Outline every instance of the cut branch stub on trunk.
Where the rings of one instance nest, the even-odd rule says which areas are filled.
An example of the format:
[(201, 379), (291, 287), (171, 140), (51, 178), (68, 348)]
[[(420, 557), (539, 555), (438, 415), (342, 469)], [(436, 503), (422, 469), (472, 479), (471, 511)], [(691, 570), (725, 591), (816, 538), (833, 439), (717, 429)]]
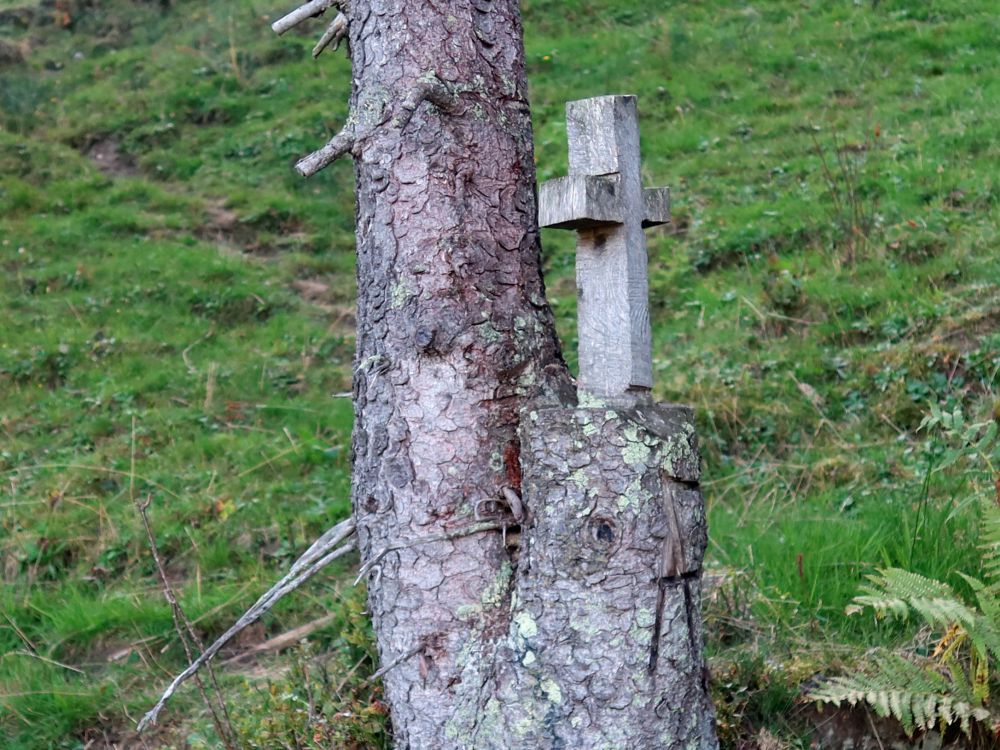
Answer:
[(576, 230), (580, 387), (583, 392), (617, 403), (629, 404), (652, 388), (651, 332), (648, 309), (647, 255), (643, 228), (669, 222), (669, 192), (667, 188), (641, 188), (638, 117), (635, 96), (604, 96), (567, 103), (566, 111), (569, 140), (569, 176), (542, 183), (539, 198), (539, 225), (546, 227)]

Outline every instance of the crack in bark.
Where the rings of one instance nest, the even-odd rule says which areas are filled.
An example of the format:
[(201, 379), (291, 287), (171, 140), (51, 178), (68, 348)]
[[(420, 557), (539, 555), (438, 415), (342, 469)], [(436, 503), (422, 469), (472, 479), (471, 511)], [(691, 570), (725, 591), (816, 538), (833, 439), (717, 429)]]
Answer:
[(695, 570), (672, 576), (659, 577), (655, 582), (658, 588), (657, 597), (657, 604), (650, 647), (650, 655), (648, 669), (650, 675), (655, 674), (658, 661), (660, 640), (663, 624), (663, 615), (668, 587), (679, 584), (683, 586), (689, 638), (692, 648), (692, 653), (698, 654), (694, 626), (691, 597), (689, 585), (690, 581), (700, 579), (702, 570)]

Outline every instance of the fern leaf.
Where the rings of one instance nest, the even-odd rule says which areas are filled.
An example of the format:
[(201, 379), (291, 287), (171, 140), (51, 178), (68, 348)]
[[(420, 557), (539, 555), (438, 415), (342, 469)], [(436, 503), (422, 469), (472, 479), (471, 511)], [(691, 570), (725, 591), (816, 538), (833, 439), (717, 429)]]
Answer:
[(917, 664), (889, 652), (879, 652), (873, 659), (874, 669), (869, 673), (863, 672), (831, 678), (807, 694), (808, 699), (826, 703), (856, 705), (862, 702), (870, 705), (879, 716), (893, 718), (899, 721), (907, 733), (911, 735), (915, 729), (928, 730), (939, 726), (943, 728), (957, 722), (966, 735), (970, 734), (972, 721), (988, 721), (992, 715), (975, 697), (973, 687), (959, 667), (951, 671), (950, 679), (926, 664)]
[[(855, 604), (872, 607), (878, 616), (889, 615), (905, 619), (916, 602), (949, 602), (958, 601), (954, 591), (946, 584), (911, 572), (896, 568), (886, 568), (879, 571), (877, 575), (867, 576), (871, 584), (861, 587), (862, 594), (854, 598)], [(935, 610), (932, 604), (930, 611)]]
[(913, 715), (911, 707), (911, 700), (912, 696), (901, 690), (895, 690), (888, 693), (888, 714), (897, 718), (901, 723), (907, 735), (911, 735), (913, 731)]
[(982, 519), (980, 523), (980, 547), (982, 554), (983, 568), (987, 584), (996, 593), (1000, 583), (1000, 508), (992, 499), (984, 499), (981, 505), (982, 509)]
[(973, 674), (973, 693), (978, 704), (982, 705), (989, 699), (989, 674), (988, 667), (989, 663), (987, 658), (978, 657), (973, 660), (972, 670)]

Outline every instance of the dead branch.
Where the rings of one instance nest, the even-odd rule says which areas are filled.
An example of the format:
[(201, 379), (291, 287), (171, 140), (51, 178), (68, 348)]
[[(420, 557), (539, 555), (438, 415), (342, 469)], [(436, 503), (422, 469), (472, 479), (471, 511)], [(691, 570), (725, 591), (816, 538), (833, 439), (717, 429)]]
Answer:
[(397, 666), (424, 650), (426, 645), (420, 643), (419, 645), (402, 654), (392, 661), (379, 669), (364, 681), (366, 683), (373, 683)]
[(239, 633), (266, 613), (284, 596), (298, 588), (329, 563), (356, 548), (356, 542), (352, 537), (355, 532), (355, 524), (353, 518), (348, 518), (327, 531), (298, 558), (284, 577), (263, 595), (221, 636), (171, 682), (152, 709), (143, 716), (136, 729), (140, 733), (156, 722), (159, 713), (181, 684), (193, 676)]
[(297, 8), (279, 19), (272, 24), (272, 30), (279, 35), (283, 34), (308, 19), (319, 15), (332, 6), (340, 4), (339, 0), (311, 0)]
[(313, 58), (317, 58), (325, 50), (328, 45), (333, 44), (332, 50), (336, 51), (348, 30), (348, 19), (344, 13), (338, 13), (312, 51)]
[(349, 152), (354, 146), (356, 141), (353, 128), (346, 125), (343, 130), (331, 139), (323, 148), (304, 157), (296, 163), (295, 168), (298, 173), (304, 177), (310, 177), (330, 164), (341, 156)]
[(310, 622), (297, 627), (265, 641), (251, 648), (244, 652), (225, 660), (223, 664), (227, 665), (241, 661), (247, 658), (265, 653), (284, 650), (329, 624), (335, 619), (335, 614), (331, 613)]
[(421, 103), (426, 101), (432, 104), (443, 112), (450, 112), (454, 111), (456, 100), (454, 93), (432, 70), (425, 73), (417, 79), (400, 105), (392, 121), (393, 126), (399, 129), (405, 128)]
[(406, 127), (421, 103), (429, 102), (442, 111), (450, 113), (455, 111), (457, 100), (455, 92), (433, 72), (427, 72), (417, 79), (401, 102), (377, 125), (358, 132), (352, 124), (355, 120), (353, 112), (348, 118), (348, 124), (321, 149), (302, 158), (295, 165), (296, 171), (304, 177), (309, 177), (326, 167), (338, 158), (354, 150), (357, 144), (370, 136), (382, 125), (388, 121), (391, 127), (400, 130)]

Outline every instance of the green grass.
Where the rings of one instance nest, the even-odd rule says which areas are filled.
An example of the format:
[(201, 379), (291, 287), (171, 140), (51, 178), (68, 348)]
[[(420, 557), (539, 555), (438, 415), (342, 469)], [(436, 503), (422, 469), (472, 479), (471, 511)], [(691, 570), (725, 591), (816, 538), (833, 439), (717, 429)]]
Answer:
[[(74, 748), (125, 729), (182, 661), (132, 502), (149, 496), (160, 547), (188, 610), (206, 636), (215, 635), (263, 589), (311, 538), (348, 512), (350, 402), (333, 396), (350, 388), (353, 279), (353, 175), (345, 161), (304, 182), (289, 169), (294, 159), (323, 143), (345, 118), (350, 66), (341, 53), (310, 60), (314, 33), (275, 38), (266, 22), (283, 8), (236, 0), (174, 6), (111, 1), (71, 7), (71, 25), (0, 26), (0, 37), (25, 45), (28, 64), (0, 69), (0, 483), (0, 744), (13, 748)], [(933, 401), (987, 414), (996, 398), (1000, 365), (1000, 80), (1000, 20), (989, 2), (639, 2), (635, 0), (525, 0), (526, 39), (540, 180), (566, 173), (564, 100), (612, 92), (639, 94), (646, 180), (673, 186), (675, 224), (649, 233), (657, 395), (697, 406), (711, 522), (710, 565), (732, 568), (746, 604), (735, 629), (712, 633), (727, 743), (766, 727), (793, 737), (783, 720), (798, 680), (837, 663), (840, 644), (861, 647), (906, 635), (842, 614), (861, 577), (874, 565), (897, 565), (956, 583), (958, 571), (974, 572), (976, 519), (961, 503), (974, 491), (967, 475), (927, 472), (941, 445), (915, 429)], [(572, 236), (544, 233), (548, 289), (571, 362), (575, 348)], [(265, 637), (317, 616), (332, 605), (344, 582), (335, 572), (265, 619)], [(164, 746), (210, 746), (211, 728), (189, 689), (160, 737)], [(331, 625), (312, 640), (352, 666), (363, 654)], [(113, 174), (101, 173), (91, 155), (118, 148), (124, 155)], [(297, 278), (319, 282), (319, 306), (295, 292)], [(245, 674), (229, 671), (223, 687), (239, 696)]]

